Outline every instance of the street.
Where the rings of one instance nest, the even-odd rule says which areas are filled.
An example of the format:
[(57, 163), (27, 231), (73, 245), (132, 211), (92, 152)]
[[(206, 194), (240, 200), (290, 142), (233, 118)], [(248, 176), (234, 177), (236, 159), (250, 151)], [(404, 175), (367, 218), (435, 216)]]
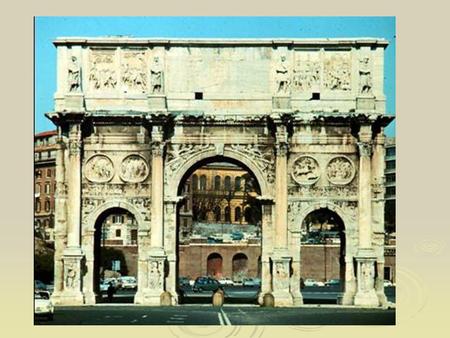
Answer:
[[(315, 286), (313, 287), (306, 287), (301, 290), (303, 297), (304, 304), (337, 304), (338, 297), (341, 293), (339, 286), (319, 287)], [(257, 304), (257, 299), (260, 289), (256, 287), (230, 286), (224, 286), (225, 300), (225, 304)], [(180, 297), (180, 303), (185, 304), (211, 304), (212, 291), (193, 291), (192, 287), (186, 286), (179, 289), (183, 291), (183, 297)], [(133, 303), (135, 290), (118, 290), (114, 295), (112, 302), (108, 301), (106, 294), (103, 294), (103, 303)], [(395, 303), (395, 287), (385, 287), (385, 291), (388, 301)]]
[(169, 307), (155, 307), (128, 305), (103, 305), (72, 307), (56, 307), (53, 322), (42, 319), (35, 319), (35, 325), (395, 325), (395, 310), (371, 309), (363, 309), (334, 306), (329, 307), (319, 306), (306, 306), (299, 308), (264, 308), (257, 306), (245, 305), (226, 305), (221, 308), (208, 305), (185, 305)]

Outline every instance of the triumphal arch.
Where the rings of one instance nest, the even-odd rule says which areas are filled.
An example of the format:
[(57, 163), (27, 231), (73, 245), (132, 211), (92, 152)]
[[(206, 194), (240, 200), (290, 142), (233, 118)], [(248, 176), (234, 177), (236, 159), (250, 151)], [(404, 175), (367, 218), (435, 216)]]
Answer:
[(297, 306), (303, 303), (300, 285), (302, 273), (300, 239), (302, 223), (309, 213), (322, 208), (337, 214), (344, 225), (345, 254), (343, 264), (344, 292), (341, 303), (362, 306), (380, 306), (386, 303), (383, 286), (384, 244), (384, 127), (393, 119), (385, 115), (385, 97), (383, 89), (385, 39), (230, 40), (171, 40), (116, 37), (100, 38), (59, 38), (53, 42), (57, 50), (57, 86), (54, 111), (46, 114), (58, 127), (55, 241), (55, 290), (52, 298), (59, 304), (94, 304), (97, 296), (95, 249), (98, 237), (98, 221), (110, 208), (122, 208), (133, 214), (138, 224), (138, 287), (134, 302), (138, 304), (161, 305), (161, 294), (170, 295), (172, 305), (177, 304), (177, 210), (183, 202), (179, 185), (198, 164), (219, 160), (237, 163), (253, 174), (259, 184), (262, 213), (261, 300), (265, 294), (273, 294), (276, 306)]

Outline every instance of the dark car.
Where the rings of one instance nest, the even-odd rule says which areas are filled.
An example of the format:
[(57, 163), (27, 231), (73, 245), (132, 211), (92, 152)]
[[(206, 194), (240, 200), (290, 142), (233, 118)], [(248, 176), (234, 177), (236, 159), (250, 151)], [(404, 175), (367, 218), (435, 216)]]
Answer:
[(186, 277), (179, 277), (178, 280), (178, 285), (181, 286), (187, 286), (191, 285), (189, 283), (189, 279)]
[(220, 283), (215, 279), (211, 277), (198, 277), (195, 281), (193, 286), (193, 290), (201, 292), (202, 291), (215, 291), (221, 287)]

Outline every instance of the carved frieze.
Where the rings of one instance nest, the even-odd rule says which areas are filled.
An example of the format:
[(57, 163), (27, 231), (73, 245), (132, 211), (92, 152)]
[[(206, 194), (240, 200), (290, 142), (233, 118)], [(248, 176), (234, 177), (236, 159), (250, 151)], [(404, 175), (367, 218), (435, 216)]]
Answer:
[(121, 70), (123, 90), (126, 92), (146, 92), (147, 88), (147, 64), (145, 54), (144, 52), (130, 52), (128, 51), (123, 53), (122, 57)]
[(318, 52), (312, 52), (308, 53), (304, 52), (297, 52), (295, 64), (293, 72), (292, 85), (292, 91), (307, 91), (318, 88), (320, 87), (321, 77), (322, 70)]
[(78, 265), (76, 261), (72, 261), (68, 259), (64, 259), (64, 277), (65, 275), (64, 285), (66, 289), (76, 289), (79, 287), (78, 268), (77, 264)]
[(338, 185), (326, 186), (304, 185), (299, 186), (297, 185), (289, 187), (288, 191), (290, 195), (293, 195), (306, 198), (328, 198), (332, 199), (351, 198), (356, 198), (358, 193), (357, 185)]
[(113, 178), (114, 174), (114, 167), (112, 162), (107, 156), (103, 155), (94, 155), (86, 162), (85, 173), (85, 177), (90, 181), (96, 183), (104, 183), (109, 182)]
[(324, 67), (323, 84), (325, 88), (329, 90), (350, 91), (351, 89), (351, 56), (349, 52), (341, 52), (331, 53), (329, 52), (325, 54)]
[(164, 271), (163, 266), (163, 261), (155, 260), (153, 260), (149, 262), (149, 265), (148, 288), (156, 290), (164, 288), (163, 287), (163, 275)]
[(120, 171), (120, 177), (124, 182), (138, 183), (144, 181), (147, 177), (149, 173), (149, 167), (145, 159), (138, 155), (133, 154), (128, 156), (122, 161)]
[(342, 185), (349, 184), (353, 179), (355, 175), (355, 168), (353, 162), (348, 158), (344, 156), (338, 156), (331, 159), (328, 163), (326, 169), (326, 175), (329, 181), (333, 184)]
[(167, 150), (165, 169), (165, 182), (167, 185), (168, 179), (173, 173), (177, 172), (184, 163), (192, 156), (199, 153), (213, 149), (214, 149), (214, 145), (210, 144), (169, 144)]
[(293, 162), (292, 173), (292, 177), (294, 181), (301, 185), (311, 185), (315, 183), (319, 179), (320, 175), (320, 169), (317, 160), (310, 156), (300, 156)]
[(113, 51), (92, 51), (90, 57), (89, 82), (90, 89), (95, 90), (112, 90), (116, 88), (117, 82), (117, 73), (115, 69), (115, 56)]
[(234, 144), (229, 146), (233, 150), (240, 153), (245, 157), (250, 159), (258, 166), (261, 171), (267, 178), (267, 183), (271, 184), (275, 182), (275, 164), (273, 150), (272, 151), (268, 148), (264, 149), (263, 148), (253, 144), (245, 145)]

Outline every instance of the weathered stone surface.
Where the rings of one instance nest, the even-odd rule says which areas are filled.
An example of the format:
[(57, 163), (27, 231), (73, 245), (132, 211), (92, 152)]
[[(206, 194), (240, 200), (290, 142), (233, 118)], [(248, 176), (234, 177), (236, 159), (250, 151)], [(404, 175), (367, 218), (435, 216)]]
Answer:
[[(374, 39), (270, 40), (165, 40), (114, 38), (61, 38), (56, 40), (58, 69), (55, 111), (47, 115), (59, 128), (61, 144), (57, 157), (58, 195), (56, 228), (60, 232), (56, 239), (55, 270), (55, 300), (61, 304), (95, 303), (96, 284), (94, 248), (99, 219), (112, 208), (122, 208), (132, 213), (138, 224), (138, 290), (134, 302), (141, 304), (160, 305), (162, 292), (170, 292), (172, 304), (176, 304), (177, 232), (177, 205), (181, 199), (179, 187), (186, 175), (201, 163), (219, 160), (236, 162), (253, 173), (261, 189), (262, 223), (261, 271), (262, 281), (261, 302), (265, 294), (273, 295), (275, 306), (300, 305), (299, 279), (301, 275), (300, 226), (308, 214), (320, 208), (332, 210), (342, 219), (345, 229), (345, 292), (342, 303), (376, 307), (383, 295), (373, 269), (383, 267), (383, 245), (374, 234), (383, 228), (383, 154), (379, 150), (383, 140), (383, 129), (392, 119), (385, 116), (383, 84), (383, 52), (388, 42)], [(356, 272), (353, 266), (354, 258), (358, 263)]]

